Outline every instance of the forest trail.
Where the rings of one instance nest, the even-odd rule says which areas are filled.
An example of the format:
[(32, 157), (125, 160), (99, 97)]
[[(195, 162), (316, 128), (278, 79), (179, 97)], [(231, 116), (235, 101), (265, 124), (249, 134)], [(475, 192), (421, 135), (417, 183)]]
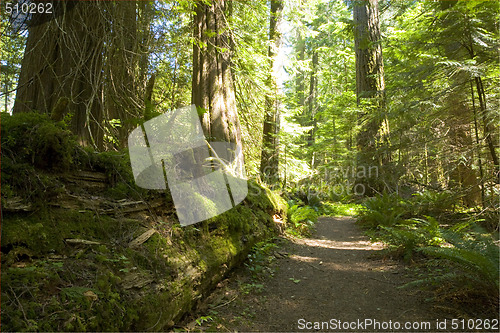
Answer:
[[(299, 325), (299, 318), (309, 322), (324, 322), (336, 319), (343, 322), (369, 319), (388, 322), (430, 322), (433, 331), (438, 314), (431, 312), (429, 304), (424, 304), (422, 297), (416, 289), (398, 289), (397, 287), (409, 281), (402, 264), (382, 257), (378, 252), (383, 249), (381, 244), (371, 243), (355, 223), (355, 219), (348, 217), (325, 217), (320, 219), (316, 226), (316, 230), (310, 238), (296, 239), (288, 243), (276, 253), (285, 254), (271, 267), (275, 270), (274, 277), (266, 278), (261, 293), (250, 292), (246, 295), (238, 295), (237, 277), (232, 279), (212, 296), (208, 300), (222, 305), (214, 306), (212, 329), (235, 331), (303, 331)], [(327, 329), (331, 331), (347, 331), (340, 329)], [(365, 331), (374, 331), (369, 326)]]

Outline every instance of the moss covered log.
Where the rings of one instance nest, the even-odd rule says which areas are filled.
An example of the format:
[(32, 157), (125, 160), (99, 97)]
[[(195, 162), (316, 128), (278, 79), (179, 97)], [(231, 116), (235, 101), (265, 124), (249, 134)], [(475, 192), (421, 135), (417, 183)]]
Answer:
[[(2, 329), (8, 331), (159, 331), (168, 329), (197, 304), (236, 265), (242, 262), (255, 243), (273, 235), (278, 231), (272, 217), (276, 213), (286, 218), (286, 204), (278, 195), (253, 182), (249, 182), (249, 194), (244, 201), (232, 209), (216, 217), (188, 227), (180, 227), (169, 194), (138, 189), (131, 181), (127, 153), (97, 153), (80, 148), (66, 133), (65, 126), (34, 114), (19, 120), (2, 114), (2, 148), (7, 147), (7, 154), (2, 154), (2, 165), (6, 160), (9, 167), (2, 170), (2, 199), (1, 278)], [(54, 157), (65, 161), (62, 168), (36, 163), (41, 143), (44, 151), (49, 151)], [(58, 140), (44, 138), (41, 128), (49, 128)], [(37, 138), (22, 138), (23, 126), (30, 129)], [(23, 180), (18, 180), (15, 173), (29, 176)]]

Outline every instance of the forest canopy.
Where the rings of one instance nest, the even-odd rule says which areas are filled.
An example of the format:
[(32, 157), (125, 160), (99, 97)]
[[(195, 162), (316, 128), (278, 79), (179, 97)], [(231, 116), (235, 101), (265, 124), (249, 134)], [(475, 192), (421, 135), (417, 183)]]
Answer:
[[(10, 113), (37, 112), (65, 122), (81, 144), (102, 151), (124, 149), (130, 131), (145, 121), (179, 107), (194, 104), (207, 112), (201, 118), (207, 135), (243, 143), (247, 173), (287, 189), (307, 180), (323, 195), (338, 198), (394, 191), (409, 195), (416, 190), (451, 190), (466, 207), (493, 207), (499, 180), (498, 141), (498, 21), (499, 5), (497, 1), (425, 1), (401, 2), (379, 1), (282, 1), (147, 2), (68, 1), (58, 3), (54, 14), (39, 13), (19, 18), (2, 11), (2, 111)], [(217, 98), (223, 98), (223, 104), (212, 105)], [(221, 133), (209, 133), (210, 127)], [(214, 77), (209, 67), (219, 73)]]

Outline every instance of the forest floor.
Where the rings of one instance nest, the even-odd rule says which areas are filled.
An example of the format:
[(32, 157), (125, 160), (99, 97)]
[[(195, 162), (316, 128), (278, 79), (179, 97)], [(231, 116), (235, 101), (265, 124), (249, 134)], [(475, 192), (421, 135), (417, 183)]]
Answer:
[[(188, 330), (245, 331), (301, 331), (309, 329), (327, 331), (392, 331), (389, 326), (391, 321), (394, 330), (396, 321), (402, 325), (398, 331), (438, 331), (436, 320), (442, 321), (446, 318), (429, 302), (424, 302), (429, 294), (416, 288), (397, 288), (402, 285), (415, 279), (415, 269), (384, 256), (383, 245), (379, 243), (371, 243), (355, 223), (355, 219), (348, 217), (322, 217), (316, 225), (316, 230), (310, 238), (285, 239), (273, 254), (276, 259), (263, 269), (270, 274), (260, 279), (252, 278), (248, 267), (237, 270), (227, 279), (220, 283), (216, 291), (204, 302), (199, 311), (188, 317), (181, 327)], [(422, 329), (405, 329), (403, 325), (408, 322), (412, 325), (431, 325)], [(446, 331), (451, 331), (451, 321), (448, 317)], [(354, 326), (344, 328), (344, 321)], [(374, 326), (377, 321), (381, 327)], [(365, 325), (371, 321), (373, 325)]]

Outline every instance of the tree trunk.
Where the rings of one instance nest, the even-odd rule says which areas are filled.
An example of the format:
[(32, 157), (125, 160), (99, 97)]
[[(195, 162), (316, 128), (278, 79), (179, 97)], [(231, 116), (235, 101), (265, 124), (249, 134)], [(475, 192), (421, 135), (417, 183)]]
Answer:
[(474, 121), (475, 143), (477, 150), (477, 157), (480, 175), (481, 197), (481, 201), (483, 209), (485, 206), (485, 194), (484, 175), (482, 163), (481, 152), (481, 146), (479, 138), (479, 133), (477, 117), (477, 112), (475, 104), (474, 89), (472, 80), (470, 81), (471, 95), (472, 105), (473, 109)]
[[(305, 108), (304, 106), (305, 98), (304, 71), (301, 69), (299, 69), (299, 73), (296, 77), (296, 82), (295, 82), (297, 93), (297, 103), (298, 107), (302, 108), (302, 116), (305, 116)], [(303, 32), (298, 27), (297, 32), (297, 45), (296, 43), (297, 60), (301, 62), (305, 59), (305, 40), (303, 36)]]
[(307, 122), (307, 126), (314, 126), (308, 133), (307, 138), (307, 146), (312, 146), (315, 140), (314, 137), (317, 125), (317, 122), (315, 118), (316, 110), (316, 90), (317, 84), (316, 75), (318, 63), (318, 55), (317, 51), (313, 51), (312, 60), (312, 69), (310, 79), (309, 94), (307, 100), (308, 111)]
[(269, 36), (269, 47), (268, 51), (269, 61), (269, 75), (267, 80), (272, 92), (272, 96), (266, 95), (266, 107), (263, 128), (263, 138), (260, 169), (261, 176), (264, 181), (270, 184), (278, 182), (279, 178), (279, 125), (281, 98), (281, 93), (280, 88), (277, 82), (277, 77), (279, 69), (276, 65), (276, 59), (282, 43), (280, 28), (280, 23), (282, 19), (282, 13), (284, 5), (283, 1), (276, 1), (271, 1)]
[(494, 168), (494, 178), (496, 183), (500, 185), (500, 167), (498, 155), (497, 156), (495, 141), (499, 141), (493, 139), (494, 134), (494, 130), (492, 130), (488, 120), (486, 116), (486, 97), (482, 81), (480, 77), (476, 77), (475, 79), (480, 105), (480, 114), (483, 122), (483, 126), (484, 136), (490, 153)]
[[(391, 159), (388, 155), (380, 156), (376, 150), (383, 144), (388, 144), (388, 122), (385, 116), (385, 87), (378, 6), (378, 0), (369, 0), (365, 1), (355, 1), (353, 9), (356, 67), (356, 91), (358, 106), (362, 99), (368, 99), (373, 103), (375, 108), (373, 112), (361, 114), (358, 119), (361, 129), (357, 136), (358, 166), (366, 168), (374, 166), (381, 167)], [(384, 187), (379, 179), (358, 178), (355, 183), (362, 184), (366, 195), (372, 195), (374, 191), (382, 191)]]
[(99, 146), (102, 142), (102, 133), (100, 123), (102, 116), (102, 101), (99, 93), (102, 88), (102, 76), (104, 37), (106, 27), (99, 3), (94, 1), (82, 2), (64, 2), (60, 6), (64, 13), (50, 21), (30, 27), (25, 52), (22, 63), (13, 113), (35, 111), (50, 114), (60, 99), (68, 99), (67, 111), (72, 115), (71, 129), (78, 137), (81, 144)]
[(355, 30), (356, 83), (356, 89), (358, 104), (361, 98), (371, 98), (383, 95), (385, 87), (383, 62), (382, 55), (381, 38), (378, 8), (378, 0), (368, 0), (364, 1), (354, 1), (353, 15)]
[[(231, 72), (231, 45), (227, 22), (227, 15), (230, 11), (231, 1), (215, 0), (208, 4), (202, 1), (195, 2), (195, 14), (193, 20), (194, 25), (193, 66), (192, 89), (192, 103), (198, 108), (204, 133), (208, 141), (222, 141), (241, 145), (241, 135), (236, 103), (234, 87)], [(219, 156), (223, 158), (230, 158), (230, 156)]]
[(110, 2), (106, 3), (110, 11), (113, 15), (111, 19), (113, 28), (111, 32), (109, 45), (107, 49), (107, 75), (106, 104), (107, 120), (119, 119), (120, 125), (115, 127), (110, 126), (111, 132), (116, 141), (112, 143), (115, 146), (122, 148), (126, 146), (127, 142), (127, 137), (132, 128), (129, 119), (140, 117), (140, 110), (143, 105), (143, 101), (138, 94), (138, 86), (136, 79), (138, 76), (137, 70), (141, 59), (138, 55), (138, 46), (136, 12), (136, 1), (123, 1), (119, 2)]

